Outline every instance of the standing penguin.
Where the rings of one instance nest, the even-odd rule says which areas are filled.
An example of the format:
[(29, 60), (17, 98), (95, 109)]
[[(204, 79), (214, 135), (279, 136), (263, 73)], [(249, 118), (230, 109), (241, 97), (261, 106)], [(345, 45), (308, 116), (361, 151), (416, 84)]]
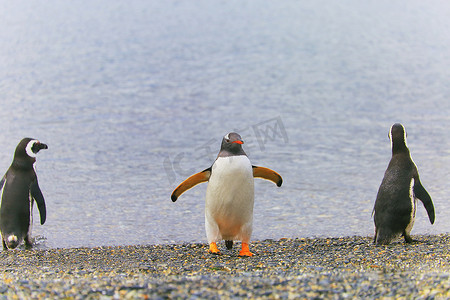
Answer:
[(15, 249), (23, 239), (27, 247), (31, 247), (32, 243), (31, 235), (33, 202), (36, 201), (40, 215), (40, 223), (44, 225), (46, 218), (46, 210), (44, 198), (40, 189), (34, 167), (36, 160), (36, 154), (42, 149), (48, 149), (47, 145), (39, 142), (38, 140), (29, 138), (23, 138), (16, 148), (12, 164), (0, 182), (1, 197), (0, 218), (0, 228), (3, 246), (4, 249)]
[(264, 167), (253, 166), (242, 148), (243, 141), (239, 134), (233, 132), (224, 136), (219, 154), (211, 167), (191, 176), (181, 183), (173, 192), (171, 198), (174, 203), (182, 193), (200, 183), (208, 181), (205, 206), (205, 225), (207, 237), (210, 246), (209, 251), (214, 254), (221, 254), (215, 242), (224, 238), (227, 249), (232, 249), (233, 240), (242, 240), (242, 247), (239, 256), (253, 256), (248, 247), (252, 231), (254, 196), (254, 177), (258, 177), (273, 181), (278, 186), (282, 185), (282, 177), (274, 171)]
[(396, 123), (391, 128), (389, 133), (392, 149), (392, 157), (388, 166), (381, 184), (379, 188), (373, 212), (374, 216), (375, 230), (374, 242), (378, 245), (383, 244), (388, 244), (395, 238), (402, 234), (408, 244), (413, 241), (410, 234), (415, 219), (417, 199), (422, 201), (427, 211), (430, 222), (433, 224), (435, 219), (435, 213), (433, 203), (430, 196), (420, 182), (418, 171), (416, 166), (411, 157), (406, 142), (406, 131), (402, 124)]

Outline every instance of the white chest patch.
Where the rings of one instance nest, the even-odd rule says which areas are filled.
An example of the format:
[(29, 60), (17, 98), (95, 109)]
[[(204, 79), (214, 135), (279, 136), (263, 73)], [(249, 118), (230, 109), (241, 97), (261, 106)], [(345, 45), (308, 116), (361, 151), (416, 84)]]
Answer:
[[(212, 172), (209, 180), (208, 189), (213, 190), (220, 193), (224, 193), (226, 195), (234, 196), (246, 191), (242, 190), (250, 188), (253, 190), (253, 172), (251, 164), (247, 156), (242, 155), (240, 156), (220, 157), (217, 159), (212, 167)], [(218, 195), (220, 199), (223, 198)]]

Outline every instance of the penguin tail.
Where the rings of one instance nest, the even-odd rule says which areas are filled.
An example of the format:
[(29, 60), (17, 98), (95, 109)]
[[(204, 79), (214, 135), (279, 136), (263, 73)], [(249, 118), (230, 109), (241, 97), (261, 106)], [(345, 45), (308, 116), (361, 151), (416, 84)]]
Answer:
[(233, 245), (233, 241), (231, 240), (226, 240), (225, 243), (227, 249), (230, 250), (231, 250)]

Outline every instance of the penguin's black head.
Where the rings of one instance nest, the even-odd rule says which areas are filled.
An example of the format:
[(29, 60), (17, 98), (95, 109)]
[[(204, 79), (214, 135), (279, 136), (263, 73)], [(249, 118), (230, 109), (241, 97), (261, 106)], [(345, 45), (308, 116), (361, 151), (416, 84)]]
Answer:
[(220, 153), (219, 151), (219, 156), (241, 155), (245, 155), (245, 153), (243, 149), (242, 148), (242, 144), (244, 143), (241, 137), (238, 133), (232, 132), (224, 136), (222, 141), (221, 148)]
[(404, 151), (408, 151), (406, 140), (407, 134), (405, 129), (403, 125), (399, 123), (396, 123), (392, 125), (388, 135), (391, 142), (392, 149), (393, 153)]
[(32, 159), (34, 161), (37, 153), (41, 150), (44, 149), (48, 149), (47, 145), (42, 143), (35, 139), (31, 138), (25, 138), (21, 140), (21, 141), (17, 146), (15, 152), (15, 159), (26, 158)]
[(48, 146), (45, 144), (38, 141), (34, 141), (36, 142), (32, 143), (31, 150), (34, 154), (36, 154), (42, 149), (48, 149)]

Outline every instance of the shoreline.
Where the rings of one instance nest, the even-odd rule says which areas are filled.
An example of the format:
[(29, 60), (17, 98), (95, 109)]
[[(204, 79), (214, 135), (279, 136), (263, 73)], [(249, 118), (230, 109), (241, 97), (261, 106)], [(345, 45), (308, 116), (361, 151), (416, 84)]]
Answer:
[(247, 258), (239, 258), (240, 242), (236, 242), (231, 251), (226, 250), (224, 242), (219, 242), (218, 246), (223, 255), (209, 255), (207, 243), (194, 243), (83, 248), (14, 250), (2, 251), (0, 255), (0, 265), (3, 279), (0, 283), (0, 298), (9, 299), (15, 296), (21, 298), (117, 299), (150, 298), (284, 298), (324, 298), (328, 299), (397, 297), (432, 298), (450, 298), (450, 234), (433, 235), (413, 235), (419, 242), (407, 245), (400, 239), (388, 246), (374, 246), (371, 237), (313, 238), (292, 238), (273, 240), (252, 241), (249, 249), (257, 255)]

